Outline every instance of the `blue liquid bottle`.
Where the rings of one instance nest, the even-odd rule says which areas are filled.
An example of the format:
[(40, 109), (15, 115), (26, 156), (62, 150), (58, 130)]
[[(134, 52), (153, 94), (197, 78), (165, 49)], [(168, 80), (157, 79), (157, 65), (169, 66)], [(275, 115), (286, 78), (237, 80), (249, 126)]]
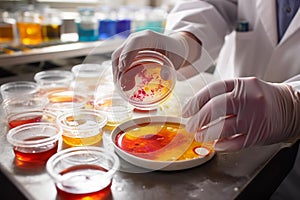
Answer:
[(87, 41), (97, 41), (98, 39), (98, 24), (97, 19), (95, 15), (95, 11), (91, 8), (83, 8), (79, 10), (79, 19), (76, 21), (77, 29), (79, 40), (80, 41), (86, 42)]
[(100, 40), (107, 39), (116, 35), (116, 30), (117, 24), (116, 17), (116, 13), (114, 9), (109, 7), (102, 7), (99, 11), (100, 16), (99, 21), (99, 38)]
[(132, 15), (131, 17), (132, 9), (125, 7), (121, 7), (120, 9), (119, 7), (118, 13), (116, 29), (116, 33), (117, 33), (119, 37), (123, 38), (127, 38), (130, 35), (131, 31), (131, 25), (132, 19), (131, 21)]

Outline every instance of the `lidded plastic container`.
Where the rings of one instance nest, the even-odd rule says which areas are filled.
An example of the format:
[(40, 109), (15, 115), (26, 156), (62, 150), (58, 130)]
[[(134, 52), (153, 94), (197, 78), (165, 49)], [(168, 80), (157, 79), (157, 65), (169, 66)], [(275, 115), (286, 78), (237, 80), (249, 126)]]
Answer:
[(170, 97), (175, 86), (176, 80), (176, 72), (174, 67), (171, 61), (167, 57), (160, 53), (155, 51), (140, 51), (129, 68), (125, 71), (119, 74), (116, 86), (116, 88), (122, 97), (135, 107), (141, 110), (150, 110), (155, 109), (161, 104), (166, 101)]

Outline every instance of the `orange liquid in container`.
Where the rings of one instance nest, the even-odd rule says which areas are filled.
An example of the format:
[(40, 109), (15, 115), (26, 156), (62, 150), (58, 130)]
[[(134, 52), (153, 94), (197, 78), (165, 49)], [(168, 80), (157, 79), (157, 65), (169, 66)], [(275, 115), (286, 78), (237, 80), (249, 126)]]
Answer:
[(194, 159), (206, 156), (213, 152), (212, 144), (203, 143), (199, 143), (194, 140), (194, 133), (189, 133), (185, 130), (185, 126), (181, 124), (177, 123), (173, 123), (165, 122), (167, 123), (162, 123), (140, 124), (137, 126), (125, 131), (118, 134), (115, 142), (119, 148), (129, 153), (142, 158), (159, 161), (166, 161), (185, 160)]
[(42, 25), (42, 32), (43, 40), (47, 42), (50, 41), (56, 40), (60, 40), (61, 34), (61, 25), (57, 25), (53, 24), (54, 25), (49, 24), (51, 25)]
[(37, 116), (33, 116), (25, 117), (13, 120), (8, 122), (10, 128), (12, 128), (25, 124), (37, 122), (41, 122), (42, 121), (42, 117), (44, 116), (39, 115)]
[(42, 43), (42, 34), (41, 25), (37, 23), (26, 23), (21, 22), (17, 23), (17, 27), (18, 26), (21, 43), (25, 45), (34, 45)]
[(107, 170), (99, 166), (88, 164), (84, 165), (79, 165), (68, 168), (62, 171), (60, 174), (63, 175), (74, 173), (81, 174), (76, 177), (76, 174), (71, 179), (69, 184), (67, 180), (65, 185), (58, 183), (56, 184), (56, 188), (59, 196), (61, 200), (82, 200), (86, 199), (91, 200), (103, 200), (111, 198), (111, 180), (107, 179), (101, 179), (101, 176), (95, 175), (99, 177), (93, 177), (96, 173), (99, 174), (106, 172)]
[(1, 23), (0, 21), (0, 43), (12, 42), (14, 40), (13, 25), (11, 24)]
[[(14, 152), (17, 159), (26, 162), (45, 163), (51, 156), (57, 152), (58, 146), (58, 142), (54, 142), (54, 143), (42, 146), (36, 147), (14, 147)], [(36, 137), (30, 138), (24, 141), (30, 141), (39, 140), (47, 138), (48, 137), (44, 137), (40, 136), (42, 137)]]

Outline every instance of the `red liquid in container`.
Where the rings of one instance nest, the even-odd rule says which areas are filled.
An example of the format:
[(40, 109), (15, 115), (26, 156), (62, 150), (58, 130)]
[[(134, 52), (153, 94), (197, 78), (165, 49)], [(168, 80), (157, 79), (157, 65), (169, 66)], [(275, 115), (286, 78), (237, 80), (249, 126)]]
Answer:
[[(53, 143), (37, 147), (20, 147), (14, 146), (14, 152), (17, 159), (26, 162), (45, 163), (51, 156), (57, 152), (58, 146), (58, 142), (53, 142)], [(35, 137), (31, 138), (24, 141), (30, 141), (39, 140), (47, 138), (48, 137)]]
[(74, 176), (73, 180), (70, 181), (70, 183), (66, 182), (66, 185), (60, 184), (61, 183), (56, 184), (57, 194), (58, 192), (59, 199), (64, 200), (103, 200), (109, 199), (111, 195), (111, 180), (106, 179), (101, 181), (101, 177), (92, 177), (97, 173), (101, 173), (101, 172), (105, 173), (107, 170), (99, 166), (87, 164), (85, 165), (80, 165), (68, 168), (64, 170), (60, 173), (62, 175), (72, 173), (80, 173), (82, 176)]

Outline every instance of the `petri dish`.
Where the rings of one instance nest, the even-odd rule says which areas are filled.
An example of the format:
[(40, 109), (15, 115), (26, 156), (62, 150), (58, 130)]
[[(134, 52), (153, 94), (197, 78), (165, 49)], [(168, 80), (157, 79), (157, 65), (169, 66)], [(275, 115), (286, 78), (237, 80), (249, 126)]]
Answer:
[(41, 163), (45, 163), (51, 156), (57, 152), (58, 148), (58, 142), (61, 137), (62, 131), (55, 123), (50, 123), (43, 122), (39, 123), (35, 123), (25, 124), (14, 128), (9, 130), (7, 134), (7, 138), (8, 142), (12, 144), (15, 155), (17, 159), (24, 162)]
[(140, 51), (136, 57), (131, 65), (127, 70), (123, 72), (118, 75), (117, 86), (116, 88), (122, 97), (135, 107), (141, 110), (151, 110), (156, 109), (159, 105), (168, 100), (171, 95), (176, 82), (176, 72), (172, 63), (167, 57), (162, 54), (158, 52), (152, 51)]
[(101, 142), (103, 134), (103, 128), (107, 122), (107, 116), (103, 113), (99, 111), (93, 110), (81, 109), (81, 110), (65, 112), (57, 116), (56, 123), (63, 129), (63, 133), (62, 137), (64, 142), (68, 145), (73, 146), (80, 146), (93, 145)]
[(149, 170), (153, 170), (170, 171), (187, 169), (201, 165), (210, 160), (214, 156), (215, 152), (212, 143), (199, 143), (194, 140), (194, 133), (190, 133), (185, 130), (185, 120), (179, 117), (161, 116), (152, 116), (150, 117), (146, 117), (136, 118), (125, 122), (117, 126), (111, 133), (111, 140), (113, 143), (114, 148), (117, 154), (122, 158), (133, 165)]
[(105, 125), (113, 127), (119, 124), (132, 118), (133, 112), (133, 106), (131, 105), (118, 95), (119, 96), (113, 95), (107, 95), (95, 100), (94, 105), (95, 109), (103, 112), (106, 113), (107, 117), (107, 124)]
[(25, 96), (33, 96), (37, 94), (39, 89), (37, 83), (29, 81), (16, 81), (12, 82), (9, 82), (2, 85), (1, 85), (0, 89), (3, 100), (16, 97), (22, 98)]

